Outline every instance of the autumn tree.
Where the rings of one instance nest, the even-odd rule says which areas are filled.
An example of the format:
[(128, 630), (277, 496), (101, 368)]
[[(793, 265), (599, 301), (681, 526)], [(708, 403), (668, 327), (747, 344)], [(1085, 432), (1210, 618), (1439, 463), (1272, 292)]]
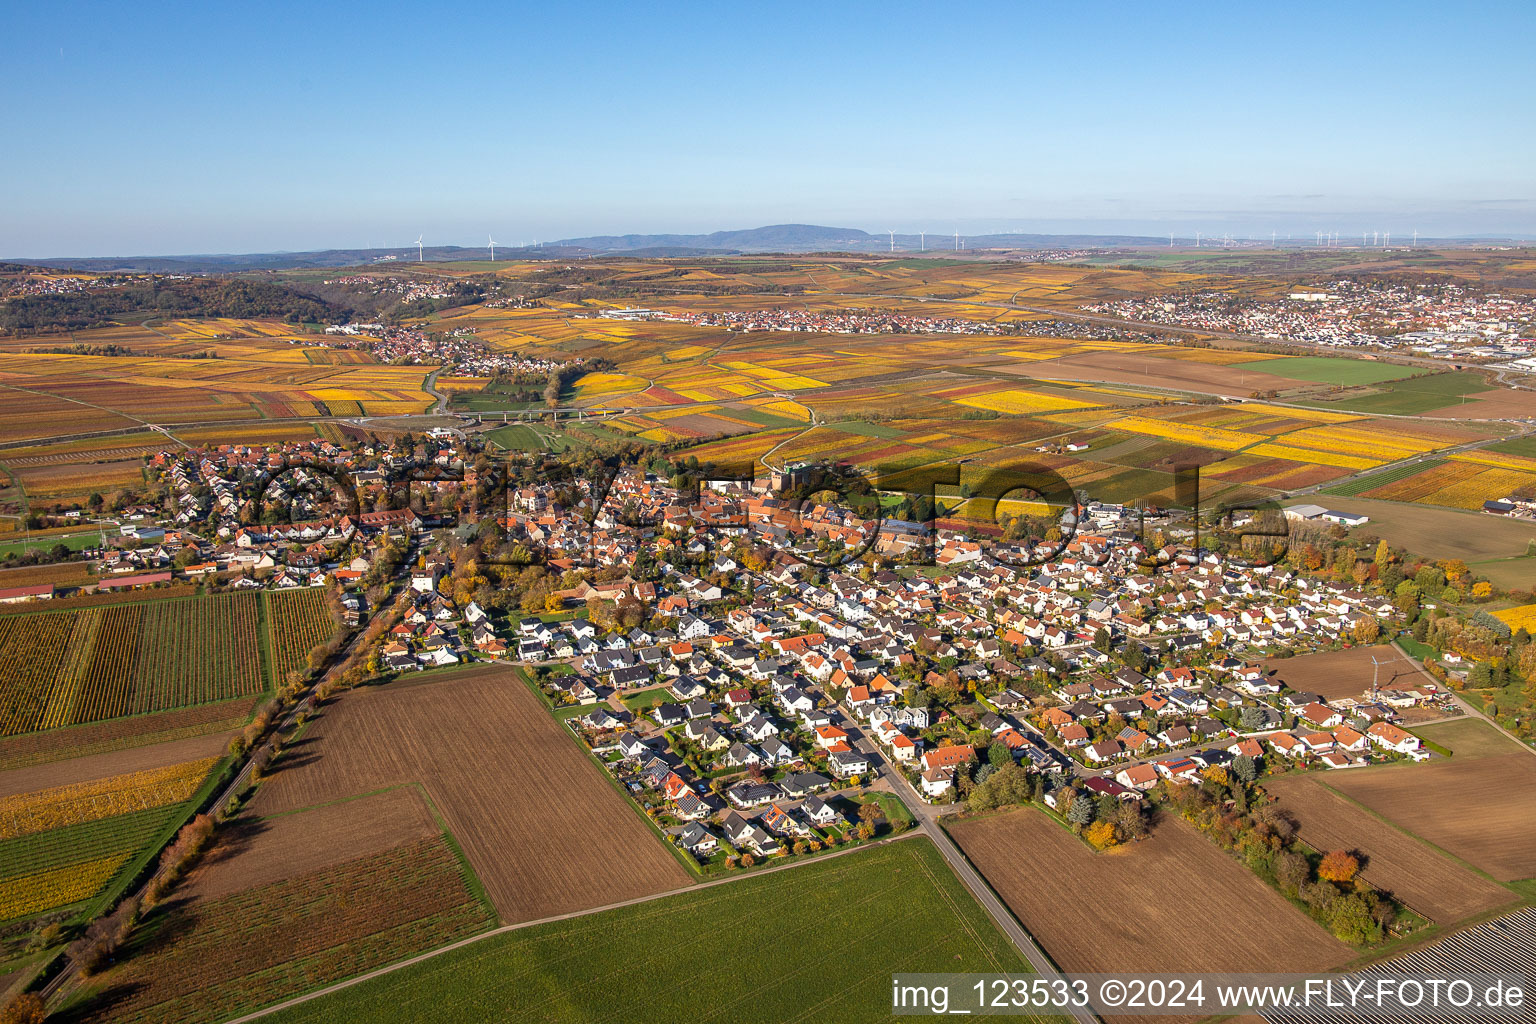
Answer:
[(40, 995), (35, 992), (24, 992), (13, 998), (0, 1013), (0, 1024), (42, 1024), (47, 1016), (46, 1007)]
[(1105, 820), (1101, 820), (1088, 827), (1084, 832), (1084, 836), (1093, 847), (1100, 850), (1104, 850), (1116, 845), (1119, 838), (1114, 824)]
[(1324, 856), (1318, 866), (1317, 873), (1320, 878), (1339, 884), (1347, 884), (1353, 880), (1359, 868), (1358, 858), (1344, 850), (1334, 850)]

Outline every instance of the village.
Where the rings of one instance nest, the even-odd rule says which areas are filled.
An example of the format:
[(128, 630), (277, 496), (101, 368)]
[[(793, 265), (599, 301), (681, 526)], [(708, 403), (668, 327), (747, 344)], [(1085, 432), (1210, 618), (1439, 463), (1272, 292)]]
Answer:
[(366, 351), (379, 361), (393, 365), (421, 365), (441, 367), (459, 376), (489, 378), (516, 374), (549, 375), (572, 364), (496, 349), (478, 339), (474, 328), (461, 328), (446, 332), (423, 330), (419, 328), (363, 322), (327, 326), (324, 340), (318, 343), (326, 347)]
[(1524, 297), (1479, 293), (1460, 285), (1408, 286), (1339, 280), (1320, 288), (1299, 288), (1282, 300), (1269, 302), (1249, 301), (1218, 292), (1120, 300), (1083, 306), (1085, 311), (1156, 324), (1215, 330), (1337, 348), (1370, 348), (1457, 362), (1501, 362), (1502, 367), (1530, 372), (1536, 368), (1536, 302)]
[[(293, 443), (274, 451), (226, 445), (206, 452), (163, 452), (150, 461), (170, 485), (173, 514), (123, 527), (131, 543), (98, 551), (103, 590), (199, 579), (231, 587), (336, 587), (349, 625), (369, 614), (368, 587), (396, 571), (410, 546), (421, 551), (406, 572), (408, 600), (380, 640), (372, 662), (389, 674), (489, 660), (525, 665), (553, 710), (679, 846), (711, 865), (871, 838), (896, 820), (875, 798), (900, 793), (942, 811), (1006, 764), (1040, 775), (1046, 807), (1066, 788), (1133, 803), (1157, 784), (1198, 783), (1207, 769), (1222, 766), (1249, 778), (1274, 770), (1350, 768), (1385, 759), (1429, 756), (1398, 722), (1409, 708), (1458, 714), (1447, 692), (1419, 675), (1411, 686), (1330, 698), (1287, 686), (1264, 659), (1372, 641), (1399, 617), (1391, 601), (1277, 566), (1244, 566), (1177, 544), (1150, 552), (1133, 509), (1095, 501), (1079, 508), (1081, 529), (1047, 559), (1020, 564), (1028, 545), (993, 546), (960, 530), (864, 521), (832, 505), (801, 504), (773, 490), (788, 478), (708, 482), (690, 499), (641, 466), (622, 468), (599, 503), (550, 483), (511, 485), (490, 505), (468, 501), (477, 481), (478, 442), (446, 435), (417, 445)], [(491, 557), (479, 531), (492, 526), (500, 543), (540, 553), (554, 584), (512, 606), (458, 585), (466, 560)], [(386, 508), (377, 500), (402, 478), (418, 491), (416, 507)], [(343, 502), (338, 472), (374, 510)], [(252, 518), (253, 479), (263, 503), (286, 514)]]

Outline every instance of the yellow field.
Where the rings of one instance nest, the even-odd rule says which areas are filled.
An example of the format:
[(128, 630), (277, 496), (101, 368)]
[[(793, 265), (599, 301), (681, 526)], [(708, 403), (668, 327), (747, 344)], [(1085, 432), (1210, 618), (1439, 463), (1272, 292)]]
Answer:
[(211, 757), (203, 759), (16, 795), (0, 799), (0, 839), (8, 839), (130, 812), (184, 801), (192, 795), (219, 759)]
[(1528, 604), (1493, 613), (1495, 617), (1509, 626), (1512, 631), (1518, 631), (1523, 628), (1530, 633), (1536, 634), (1536, 604)]
[(1128, 416), (1111, 422), (1106, 425), (1113, 429), (1178, 441), (1187, 444), (1232, 451), (1236, 451), (1266, 440), (1266, 435), (1136, 416)]
[(984, 395), (955, 399), (956, 404), (1002, 413), (1015, 414), (1064, 411), (1091, 407), (1094, 403), (1036, 392), (1021, 390), (1007, 390)]
[(1332, 452), (1326, 452), (1292, 447), (1280, 444), (1266, 443), (1257, 445), (1247, 450), (1248, 454), (1288, 460), (1303, 463), (1312, 463), (1352, 469), (1368, 469), (1382, 464), (1383, 460), (1371, 459)]
[(89, 898), (101, 890), (127, 860), (131, 852), (110, 854), (93, 860), (16, 877), (0, 883), (0, 920), (25, 917), (41, 911), (64, 906)]
[(1287, 445), (1379, 459), (1384, 462), (1395, 461), (1426, 453), (1447, 445), (1443, 442), (1416, 435), (1406, 429), (1394, 430), (1390, 435), (1374, 429), (1333, 425), (1324, 427), (1307, 428), (1287, 434), (1283, 438)]
[(1448, 456), (1452, 461), (1462, 462), (1527, 473), (1536, 473), (1536, 459), (1483, 451), (1472, 451)]

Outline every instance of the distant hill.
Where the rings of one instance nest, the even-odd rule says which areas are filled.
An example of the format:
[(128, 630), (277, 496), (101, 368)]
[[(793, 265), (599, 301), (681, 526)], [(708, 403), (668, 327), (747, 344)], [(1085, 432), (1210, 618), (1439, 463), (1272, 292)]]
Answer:
[[(612, 254), (655, 257), (719, 256), (750, 253), (889, 253), (894, 243), (889, 234), (871, 233), (854, 228), (798, 224), (781, 224), (748, 229), (696, 234), (629, 234), (570, 238), (534, 247), (497, 246), (497, 259), (574, 259)], [(13, 263), (62, 269), (166, 273), (225, 273), (267, 270), (416, 264), (418, 249), (409, 246), (384, 249), (333, 249), (308, 252), (37, 259), (12, 259)], [(958, 247), (968, 250), (1096, 249), (1163, 247), (1167, 236), (1005, 234), (959, 235)], [(937, 254), (957, 247), (955, 235), (936, 232), (925, 235), (896, 233), (894, 251), (905, 256), (922, 250)], [(427, 262), (487, 260), (485, 247), (429, 246), (419, 254)], [(1420, 239), (1421, 243), (1467, 241)]]
[(687, 249), (707, 251), (770, 252), (836, 251), (841, 250), (864, 251), (871, 249), (880, 241), (878, 237), (858, 229), (798, 224), (783, 224), (743, 230), (721, 231), (705, 234), (636, 234), (616, 236), (593, 236), (559, 240), (557, 246), (607, 252), (628, 252), (645, 249)]

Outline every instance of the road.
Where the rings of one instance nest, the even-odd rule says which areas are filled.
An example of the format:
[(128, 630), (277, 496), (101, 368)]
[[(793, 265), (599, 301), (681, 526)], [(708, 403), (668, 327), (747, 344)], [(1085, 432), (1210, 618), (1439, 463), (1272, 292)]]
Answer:
[[(1501, 733), (1527, 752), (1536, 755), (1536, 749), (1521, 740), (1478, 708), (1463, 699), (1460, 694), (1453, 690), (1449, 690), (1450, 694), (1457, 706), (1461, 708), (1466, 715), (1483, 721)], [(1417, 671), (1438, 688), (1447, 688), (1444, 683), (1433, 676), (1419, 660), (1415, 658), (1394, 640), (1391, 646), (1414, 666)]]
[(444, 367), (440, 366), (432, 371), (425, 379), (422, 388), (436, 399), (435, 404), (428, 410), (427, 415), (448, 415), (448, 396), (439, 391), (436, 386), (438, 378)]
[[(878, 773), (917, 821), (920, 832), (931, 840), (953, 870), (993, 919), (997, 926), (1014, 944), (1029, 962), (1037, 975), (1048, 980), (1061, 977), (1055, 965), (972, 865), (938, 822), (938, 810), (921, 798), (902, 773), (893, 769), (848, 709), (838, 703), (842, 727), (858, 750), (866, 755)], [(1090, 1010), (1074, 1010), (1072, 1016), (1082, 1024), (1097, 1024), (1098, 1018)]]

